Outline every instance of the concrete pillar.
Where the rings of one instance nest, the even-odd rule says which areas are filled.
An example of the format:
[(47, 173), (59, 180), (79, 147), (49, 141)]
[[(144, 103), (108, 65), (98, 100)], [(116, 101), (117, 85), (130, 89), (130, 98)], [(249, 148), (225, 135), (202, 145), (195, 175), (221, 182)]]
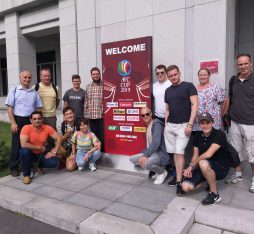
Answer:
[(30, 70), (32, 73), (34, 82), (36, 79), (36, 52), (35, 47), (32, 41), (22, 35), (19, 26), (18, 18), (18, 14), (16, 12), (5, 15), (5, 24), (6, 46), (7, 67), (8, 73), (8, 81), (9, 89), (14, 86), (16, 86), (19, 82), (18, 78), (20, 71), (25, 70)]
[(79, 73), (78, 64), (77, 41), (77, 33), (76, 16), (77, 18), (76, 11), (75, 0), (59, 0), (59, 16), (60, 38), (61, 63), (62, 93), (63, 93), (72, 86), (71, 79), (71, 75)]

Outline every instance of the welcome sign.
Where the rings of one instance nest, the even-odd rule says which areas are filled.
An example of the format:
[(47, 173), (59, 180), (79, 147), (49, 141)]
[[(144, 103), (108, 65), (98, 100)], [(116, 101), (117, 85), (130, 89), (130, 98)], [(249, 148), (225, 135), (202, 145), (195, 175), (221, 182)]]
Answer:
[(140, 109), (146, 106), (150, 107), (151, 103), (151, 87), (152, 65), (152, 36), (134, 39), (102, 44), (102, 72), (104, 85), (103, 90), (104, 104), (104, 138), (105, 152), (115, 154), (132, 155), (140, 152), (146, 148), (146, 127), (140, 116)]

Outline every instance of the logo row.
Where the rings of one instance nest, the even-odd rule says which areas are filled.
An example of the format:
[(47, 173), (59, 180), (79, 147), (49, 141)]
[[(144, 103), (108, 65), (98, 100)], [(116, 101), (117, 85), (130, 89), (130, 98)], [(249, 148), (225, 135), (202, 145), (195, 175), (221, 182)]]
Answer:
[(108, 125), (108, 130), (113, 131), (119, 131), (130, 132), (134, 131), (135, 132), (146, 132), (146, 127), (137, 127), (133, 126), (135, 127), (129, 126), (116, 126), (110, 125), (109, 127)]
[(108, 108), (121, 107), (137, 107), (141, 108), (142, 107), (146, 107), (147, 105), (147, 103), (145, 102), (118, 102), (120, 103), (116, 102), (107, 102), (106, 105)]

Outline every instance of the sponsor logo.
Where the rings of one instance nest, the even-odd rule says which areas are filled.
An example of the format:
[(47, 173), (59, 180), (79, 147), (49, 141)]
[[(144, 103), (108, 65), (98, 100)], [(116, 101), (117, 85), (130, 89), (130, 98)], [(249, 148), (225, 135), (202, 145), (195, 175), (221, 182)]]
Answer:
[(119, 62), (118, 65), (118, 73), (122, 76), (126, 76), (130, 75), (131, 71), (131, 63), (127, 60), (123, 60)]
[(133, 107), (146, 107), (147, 105), (147, 103), (145, 102), (133, 102)]
[(113, 114), (125, 114), (125, 109), (113, 109)]
[(138, 116), (139, 112), (139, 109), (127, 109), (126, 112), (128, 114), (137, 114)]
[(120, 126), (120, 131), (123, 131), (132, 132), (132, 126)]
[(108, 130), (116, 130), (114, 131), (119, 130), (119, 127), (117, 126), (108, 126)]
[(132, 107), (132, 102), (119, 102), (119, 107)]
[(137, 52), (144, 51), (146, 50), (146, 45), (144, 42), (143, 44), (139, 44), (126, 46), (111, 48), (107, 48), (106, 51), (105, 49), (106, 55), (110, 55), (121, 54)]
[(134, 127), (134, 132), (146, 132), (146, 127)]
[(139, 120), (139, 116), (127, 116), (127, 121), (133, 121), (138, 122)]
[(117, 115), (113, 116), (113, 120), (118, 121), (125, 121), (125, 116), (115, 116)]
[(106, 105), (108, 107), (118, 107), (118, 102), (107, 102)]

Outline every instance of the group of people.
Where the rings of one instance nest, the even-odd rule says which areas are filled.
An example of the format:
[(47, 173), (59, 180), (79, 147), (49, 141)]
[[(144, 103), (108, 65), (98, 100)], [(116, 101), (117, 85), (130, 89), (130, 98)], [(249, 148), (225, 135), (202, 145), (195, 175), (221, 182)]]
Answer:
[(96, 161), (99, 159), (103, 145), (103, 129), (102, 92), (103, 88), (99, 68), (95, 67), (91, 69), (92, 82), (88, 84), (85, 91), (80, 86), (81, 80), (79, 75), (72, 75), (72, 81), (73, 87), (65, 92), (63, 99), (64, 103), (63, 114), (64, 120), (57, 132), (56, 111), (61, 99), (60, 89), (52, 83), (50, 70), (46, 68), (40, 71), (40, 82), (31, 87), (32, 75), (30, 71), (22, 71), (20, 74), (20, 84), (9, 91), (5, 104), (6, 104), (9, 117), (11, 123), (12, 139), (10, 158), (10, 168), (12, 177), (17, 177), (20, 173), (19, 168), (21, 163), (24, 178), (22, 183), (27, 184), (31, 183), (33, 170), (35, 170), (40, 174), (45, 174), (44, 168), (62, 168), (66, 166), (67, 170), (72, 171), (76, 169), (81, 170), (88, 166), (91, 171), (96, 171)]
[[(226, 183), (237, 183), (243, 181), (242, 172), (242, 163), (246, 155), (252, 170), (252, 179), (249, 191), (254, 193), (254, 153), (253, 149), (254, 137), (254, 79), (252, 69), (252, 62), (250, 54), (241, 54), (236, 58), (236, 63), (238, 70), (238, 74), (230, 79), (229, 86), (229, 94), (226, 96), (223, 89), (217, 84), (210, 82), (210, 71), (206, 68), (201, 68), (198, 72), (199, 84), (195, 87), (192, 83), (186, 82), (181, 80), (181, 73), (178, 67), (174, 65), (167, 67), (163, 65), (158, 65), (155, 70), (158, 81), (153, 86), (154, 109), (153, 112), (147, 107), (141, 109), (141, 116), (147, 126), (147, 148), (142, 152), (129, 158), (131, 162), (145, 169), (150, 170), (149, 177), (157, 178), (153, 182), (158, 185), (163, 183), (168, 174), (167, 166), (172, 163), (175, 167), (175, 174), (172, 178), (172, 180), (167, 183), (172, 186), (176, 186), (176, 195), (182, 195), (198, 188), (206, 181), (208, 193), (202, 203), (204, 205), (209, 205), (222, 201), (215, 181), (225, 179), (230, 169), (230, 153), (228, 149), (228, 141), (236, 149), (240, 157), (241, 163), (235, 168), (235, 172), (230, 179), (225, 180)], [(188, 166), (185, 165), (186, 149), (188, 143), (192, 145), (192, 157)], [(228, 134), (224, 133), (224, 129), (228, 129)]]
[[(231, 78), (229, 84), (229, 93), (227, 97), (223, 89), (217, 84), (210, 82), (210, 70), (202, 67), (198, 72), (199, 84), (195, 87), (192, 83), (181, 80), (181, 73), (177, 65), (168, 66), (158, 65), (155, 69), (157, 82), (153, 84), (153, 111), (147, 107), (142, 108), (139, 113), (147, 126), (146, 136), (147, 140), (147, 148), (142, 152), (129, 158), (132, 163), (150, 171), (149, 176), (155, 178), (154, 184), (162, 184), (169, 173), (167, 169), (168, 165), (175, 165), (175, 173), (168, 185), (176, 186), (176, 194), (181, 195), (200, 187), (203, 181), (208, 181), (208, 194), (201, 204), (208, 205), (221, 201), (215, 181), (225, 178), (229, 171), (229, 153), (227, 149), (227, 140), (231, 143), (239, 153), (241, 161), (240, 165), (235, 168), (235, 172), (230, 179), (226, 180), (227, 183), (237, 183), (242, 181), (242, 162), (247, 154), (252, 170), (252, 180), (249, 191), (254, 193), (254, 153), (253, 149), (254, 133), (254, 81), (251, 56), (247, 54), (242, 54), (237, 57), (236, 62), (239, 73)], [(24, 178), (23, 182), (28, 185), (31, 181), (31, 171), (32, 165), (35, 161), (38, 173), (44, 173), (43, 168), (49, 167), (66, 166), (67, 170), (72, 171), (76, 169), (83, 170), (86, 164), (92, 171), (96, 170), (96, 162), (100, 157), (103, 146), (103, 85), (99, 68), (95, 67), (91, 69), (92, 82), (86, 86), (86, 90), (81, 89), (81, 79), (79, 75), (72, 75), (72, 81), (73, 87), (65, 92), (63, 99), (64, 103), (63, 114), (64, 120), (59, 128), (60, 135), (56, 130), (56, 110), (60, 102), (61, 93), (58, 87), (52, 84), (50, 70), (44, 68), (40, 72), (40, 82), (31, 87), (31, 72), (23, 70), (20, 74), (20, 84), (9, 91), (6, 101), (12, 132), (12, 143), (10, 159), (11, 176), (19, 176), (19, 161), (21, 161)], [(190, 164), (186, 167), (185, 151), (188, 143), (192, 145), (193, 154)], [(228, 135), (223, 131), (225, 126), (229, 130)]]

